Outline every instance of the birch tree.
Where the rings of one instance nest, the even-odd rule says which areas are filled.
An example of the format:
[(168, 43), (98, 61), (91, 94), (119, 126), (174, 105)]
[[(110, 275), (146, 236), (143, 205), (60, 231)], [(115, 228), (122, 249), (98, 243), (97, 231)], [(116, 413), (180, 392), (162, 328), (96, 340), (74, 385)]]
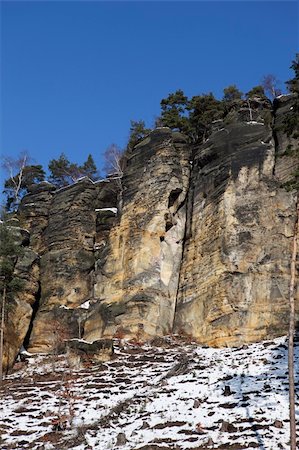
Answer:
[(7, 172), (8, 176), (4, 183), (4, 193), (7, 197), (7, 209), (12, 210), (17, 209), (18, 206), (22, 198), (28, 191), (28, 187), (33, 184), (43, 181), (45, 178), (45, 173), (41, 165), (29, 165), (30, 158), (27, 152), (23, 152), (18, 158), (7, 156), (2, 157), (2, 168)]
[(113, 144), (108, 147), (104, 153), (104, 158), (105, 162), (104, 169), (109, 179), (114, 181), (116, 187), (118, 199), (118, 205), (121, 212), (123, 204), (123, 173), (125, 164), (125, 160), (123, 151), (115, 144)]
[(278, 79), (273, 74), (269, 74), (265, 76), (264, 75), (262, 82), (262, 86), (264, 90), (272, 100), (276, 97), (281, 94), (281, 90), (278, 87), (280, 83)]

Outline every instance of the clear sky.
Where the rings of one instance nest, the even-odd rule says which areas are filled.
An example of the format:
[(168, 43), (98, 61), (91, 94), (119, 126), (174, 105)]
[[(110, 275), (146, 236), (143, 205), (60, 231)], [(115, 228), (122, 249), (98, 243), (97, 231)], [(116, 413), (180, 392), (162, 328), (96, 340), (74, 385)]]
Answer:
[(69, 1), (1, 2), (1, 154), (17, 156), (21, 150), (28, 150), (36, 162), (47, 166), (48, 161), (64, 152), (74, 162), (82, 163), (91, 152), (98, 165), (102, 164), (101, 154), (112, 142), (124, 147), (128, 138), (130, 119), (144, 119), (149, 127), (159, 113), (159, 100), (180, 87), (189, 96), (211, 91), (220, 98), (223, 88), (234, 83), (245, 92), (260, 82), (264, 74), (273, 73), (283, 82), (293, 76), (289, 66), (298, 49), (298, 3), (294, 1), (269, 1), (190, 1), (136, 2)]

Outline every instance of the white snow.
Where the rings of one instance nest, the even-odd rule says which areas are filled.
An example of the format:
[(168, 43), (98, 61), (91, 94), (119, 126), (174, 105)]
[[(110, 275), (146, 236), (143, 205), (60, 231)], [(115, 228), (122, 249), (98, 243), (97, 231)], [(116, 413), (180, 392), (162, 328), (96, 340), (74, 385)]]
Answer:
[[(0, 423), (3, 449), (19, 448), (23, 450), (44, 448), (82, 450), (105, 450), (117, 448), (116, 443), (119, 433), (125, 433), (126, 441), (120, 448), (124, 450), (137, 450), (147, 444), (161, 449), (174, 447), (184, 450), (189, 450), (204, 446), (212, 449), (223, 448), (272, 450), (289, 449), (287, 354), (287, 339), (282, 338), (232, 349), (203, 348), (193, 343), (186, 343), (174, 338), (165, 338), (163, 346), (138, 345), (128, 342), (121, 348), (116, 345), (115, 355), (111, 361), (87, 367), (77, 371), (71, 371), (63, 356), (58, 358), (38, 356), (20, 371), (15, 372), (7, 377), (2, 388)], [(67, 385), (73, 399), (76, 414), (72, 425), (53, 436), (52, 419), (56, 417), (59, 407), (67, 414), (69, 405), (64, 394)], [(221, 430), (223, 420), (234, 426), (231, 432)], [(299, 349), (297, 345), (296, 349), (295, 368), (299, 362)], [(299, 405), (297, 396), (296, 415), (299, 420)], [(297, 390), (299, 379), (297, 374), (296, 382)]]
[(264, 125), (264, 123), (262, 122), (253, 121), (249, 121), (245, 123), (247, 124), (251, 124), (249, 125), (254, 124), (252, 125), (256, 124), (260, 125)]
[(79, 306), (79, 308), (85, 309), (89, 309), (90, 307), (90, 300), (85, 301), (84, 303)]
[(276, 97), (277, 99), (285, 97), (288, 97), (290, 95), (288, 94), (283, 94), (279, 95)]
[(30, 357), (35, 355), (33, 355), (33, 354), (29, 352), (24, 349), (25, 350), (21, 350), (20, 353), (21, 355)]
[(95, 212), (108, 211), (110, 211), (114, 213), (115, 214), (117, 214), (117, 208), (113, 207), (108, 207), (110, 208), (103, 208), (95, 209)]

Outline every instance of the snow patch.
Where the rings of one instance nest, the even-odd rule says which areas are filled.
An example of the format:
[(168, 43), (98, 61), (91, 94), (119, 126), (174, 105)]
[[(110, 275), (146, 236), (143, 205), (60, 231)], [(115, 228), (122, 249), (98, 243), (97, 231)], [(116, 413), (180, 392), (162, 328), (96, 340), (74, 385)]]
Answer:
[(113, 207), (108, 207), (110, 208), (101, 208), (95, 209), (95, 212), (108, 211), (110, 211), (114, 213), (115, 214), (117, 214), (117, 208)]

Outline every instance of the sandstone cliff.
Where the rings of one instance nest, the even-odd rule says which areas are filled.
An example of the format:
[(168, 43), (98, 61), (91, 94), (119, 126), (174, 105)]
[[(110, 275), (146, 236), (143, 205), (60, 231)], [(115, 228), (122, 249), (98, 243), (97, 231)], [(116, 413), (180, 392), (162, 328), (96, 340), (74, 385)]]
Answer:
[(15, 334), (13, 355), (22, 343), (28, 330), (31, 314), (34, 318), (25, 342), (31, 352), (52, 351), (60, 340), (71, 337), (81, 337), (92, 341), (102, 337), (130, 335), (140, 338), (173, 333), (185, 333), (208, 345), (233, 345), (281, 335), (287, 332), (288, 293), (292, 236), (295, 216), (295, 194), (285, 190), (282, 184), (292, 176), (296, 161), (285, 153), (290, 140), (279, 127), (284, 115), (292, 106), (293, 96), (286, 96), (276, 99), (274, 115), (269, 102), (255, 99), (248, 110), (247, 102), (240, 102), (224, 120), (213, 123), (213, 133), (202, 145), (190, 144), (185, 136), (166, 128), (158, 128), (126, 155), (127, 162), (122, 181), (112, 177), (95, 183), (86, 178), (69, 187), (58, 190), (48, 183), (37, 184), (23, 200), (19, 211), (20, 221), (30, 230), (31, 261), (36, 254), (39, 269), (32, 269), (39, 288), (35, 293), (35, 302), (25, 296), (26, 312), (20, 306), (12, 319)]

